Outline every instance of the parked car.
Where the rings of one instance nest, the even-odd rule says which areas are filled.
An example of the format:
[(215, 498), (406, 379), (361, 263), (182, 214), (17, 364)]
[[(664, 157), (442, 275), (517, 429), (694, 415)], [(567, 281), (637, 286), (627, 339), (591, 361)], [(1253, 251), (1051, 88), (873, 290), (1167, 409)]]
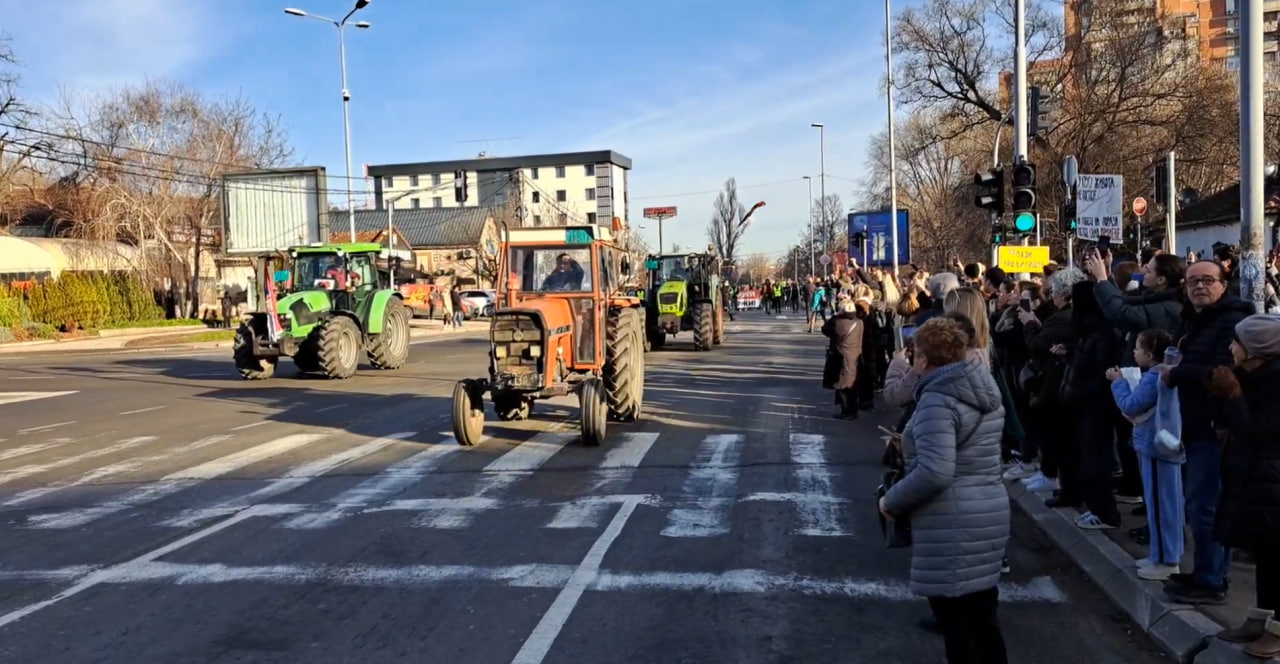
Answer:
[(464, 302), (470, 302), (478, 311), (480, 315), (487, 317), (492, 317), (496, 300), (496, 291), (478, 290), (467, 290), (461, 292), (461, 297)]

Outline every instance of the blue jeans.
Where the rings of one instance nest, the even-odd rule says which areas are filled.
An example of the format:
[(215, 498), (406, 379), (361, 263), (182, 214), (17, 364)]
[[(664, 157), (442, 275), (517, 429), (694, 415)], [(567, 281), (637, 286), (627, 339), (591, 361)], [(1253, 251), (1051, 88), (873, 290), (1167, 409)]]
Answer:
[(1230, 551), (1215, 540), (1213, 532), (1217, 506), (1221, 491), (1220, 468), (1220, 447), (1214, 440), (1185, 443), (1186, 455), (1185, 474), (1186, 509), (1194, 544), (1194, 563), (1193, 576), (1198, 583), (1216, 588), (1226, 584), (1230, 563)]
[(1179, 564), (1184, 554), (1184, 534), (1185, 522), (1182, 471), (1180, 465), (1162, 460), (1157, 457), (1139, 454), (1138, 459), (1150, 527), (1149, 546), (1149, 557), (1156, 562), (1167, 564)]
[(452, 322), (455, 327), (462, 327), (464, 319), (464, 315), (462, 311), (454, 311), (453, 318)]

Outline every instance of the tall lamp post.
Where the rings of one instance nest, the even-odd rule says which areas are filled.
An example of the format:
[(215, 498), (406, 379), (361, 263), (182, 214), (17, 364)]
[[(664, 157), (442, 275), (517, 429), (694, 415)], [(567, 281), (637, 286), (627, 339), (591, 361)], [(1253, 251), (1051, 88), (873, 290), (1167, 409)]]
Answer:
[[(291, 8), (284, 9), (285, 14), (319, 20), (332, 24), (338, 29), (340, 52), (340, 62), (343, 109), (345, 163), (346, 171), (346, 195), (351, 239), (353, 243), (356, 237), (353, 195), (353, 189), (349, 110), (350, 94), (347, 86), (344, 29), (353, 14), (369, 5), (372, 0), (356, 0), (352, 9), (340, 20), (307, 13), (301, 9)], [(353, 24), (356, 28), (367, 29), (371, 24), (365, 21), (358, 21)]]
[(813, 203), (812, 176), (807, 175), (802, 177), (808, 184), (809, 218), (809, 236), (810, 244), (808, 250), (810, 257), (810, 276), (816, 276), (815, 256), (813, 249), (813, 243), (815, 239), (813, 225)]
[[(825, 127), (823, 123), (811, 123), (811, 127), (819, 129), (820, 139), (820, 212), (822, 219), (823, 246), (824, 256), (829, 246), (827, 214), (825, 194)], [(830, 263), (828, 262), (824, 267), (824, 276), (829, 276), (830, 272)]]

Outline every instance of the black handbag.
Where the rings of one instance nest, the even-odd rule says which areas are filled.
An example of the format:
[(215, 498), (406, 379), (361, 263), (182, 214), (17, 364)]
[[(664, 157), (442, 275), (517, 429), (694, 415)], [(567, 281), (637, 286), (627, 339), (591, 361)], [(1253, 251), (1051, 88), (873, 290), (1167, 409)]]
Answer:
[(843, 359), (841, 354), (834, 346), (834, 341), (828, 347), (826, 354), (823, 371), (822, 384), (823, 389), (834, 389), (839, 380), (843, 367)]
[[(882, 461), (891, 468), (883, 473), (881, 483), (876, 490), (876, 508), (886, 548), (910, 548), (913, 542), (911, 523), (909, 515), (899, 515), (893, 519), (888, 519), (879, 509), (879, 502), (895, 484), (906, 477), (905, 459), (900, 448), (890, 441), (887, 446), (893, 449), (886, 449)], [(971, 440), (981, 426), (981, 418), (972, 430), (956, 446), (957, 451)]]

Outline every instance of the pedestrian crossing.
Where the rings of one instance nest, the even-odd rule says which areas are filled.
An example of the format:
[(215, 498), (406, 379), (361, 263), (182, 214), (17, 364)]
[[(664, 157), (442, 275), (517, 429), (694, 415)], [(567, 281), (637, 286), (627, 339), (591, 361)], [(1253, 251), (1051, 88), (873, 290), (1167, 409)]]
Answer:
[[(790, 477), (780, 491), (749, 491), (742, 481), (743, 452), (748, 443), (780, 434), (708, 432), (695, 446), (663, 445), (667, 432), (616, 432), (604, 448), (590, 449), (577, 446), (578, 434), (568, 430), (530, 431), (522, 441), (494, 440), (469, 449), (458, 445), (446, 432), (405, 430), (376, 437), (358, 437), (335, 429), (286, 434), (266, 427), (238, 428), (181, 442), (157, 435), (88, 441), (60, 437), (0, 449), (0, 508), (22, 514), (17, 527), (34, 530), (76, 530), (117, 519), (147, 519), (156, 528), (191, 529), (205, 526), (255, 506), (273, 505), (274, 529), (317, 531), (370, 515), (401, 514), (404, 527), (446, 530), (468, 529), (480, 516), (504, 509), (532, 509), (531, 525), (554, 530), (598, 530), (625, 501), (664, 508), (662, 538), (715, 538), (730, 533), (736, 505), (774, 502), (792, 511), (798, 537), (851, 537), (848, 499), (839, 497), (825, 448), (832, 443), (824, 434), (781, 433), (790, 449)], [(649, 464), (661, 465), (663, 473), (684, 475), (678, 490), (636, 491), (637, 475)], [(555, 478), (556, 491), (550, 497), (524, 486), (543, 474)], [(569, 466), (573, 473), (546, 470), (553, 459)], [(673, 470), (669, 459), (683, 455), (687, 462)], [(665, 455), (660, 463), (651, 459), (657, 449)], [(296, 500), (302, 489), (308, 500)]]

